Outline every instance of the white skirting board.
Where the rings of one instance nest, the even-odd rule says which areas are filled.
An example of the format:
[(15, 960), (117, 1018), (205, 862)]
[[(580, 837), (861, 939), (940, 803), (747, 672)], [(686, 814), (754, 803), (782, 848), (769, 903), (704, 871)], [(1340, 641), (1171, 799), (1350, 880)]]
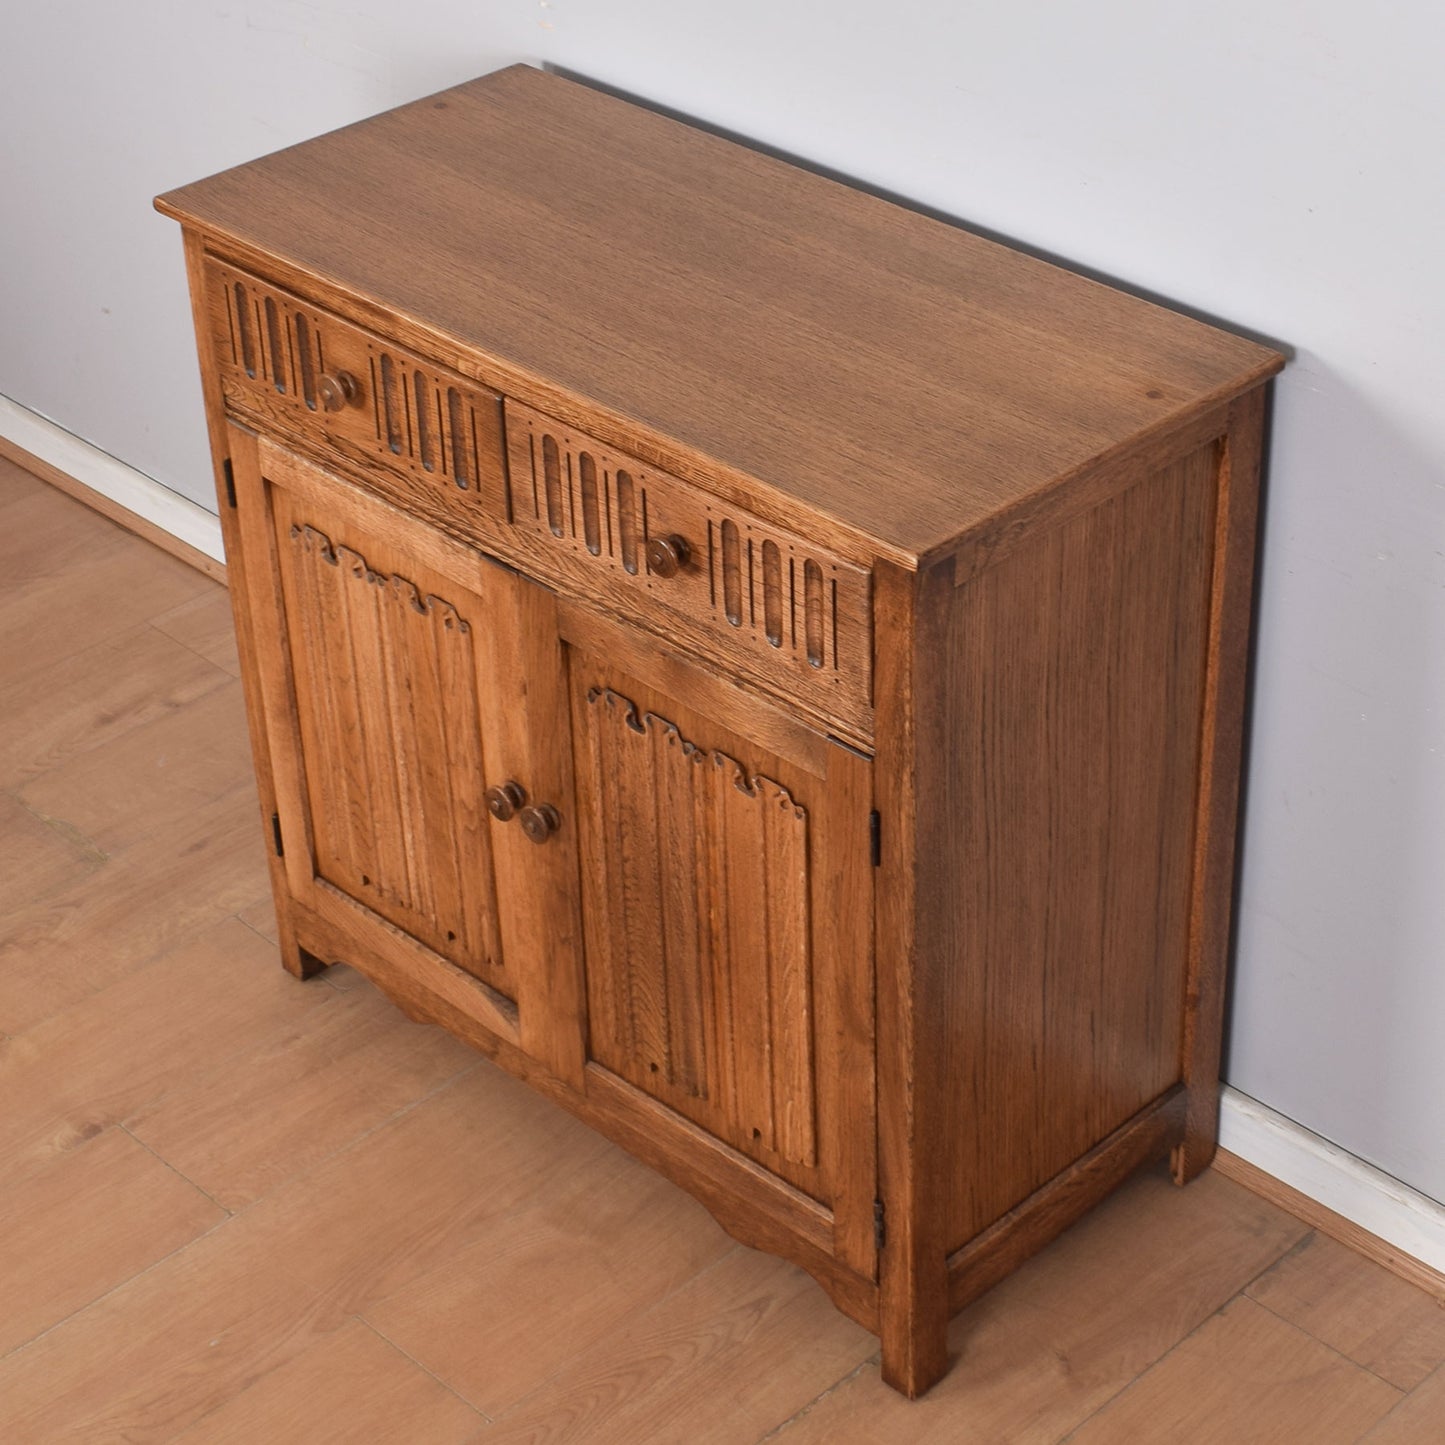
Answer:
[(1445, 1207), (1228, 1085), (1223, 1089), (1219, 1146), (1421, 1262), (1445, 1274)]
[(0, 395), (0, 436), (143, 519), (218, 562), (224, 562), (222, 532), (216, 515), (10, 398)]

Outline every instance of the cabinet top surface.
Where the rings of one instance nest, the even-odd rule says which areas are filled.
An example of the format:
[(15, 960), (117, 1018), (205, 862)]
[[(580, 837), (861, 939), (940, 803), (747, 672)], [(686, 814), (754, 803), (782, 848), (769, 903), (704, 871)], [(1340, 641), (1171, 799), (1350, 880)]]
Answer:
[(1274, 351), (560, 77), (517, 65), (187, 186), (159, 198), (160, 210), (212, 236), (279, 259), (328, 287), (383, 306), (512, 373), (577, 395), (635, 429), (769, 487), (900, 559), (923, 559), (1110, 452), (1181, 423), (1259, 382), (1283, 363)]

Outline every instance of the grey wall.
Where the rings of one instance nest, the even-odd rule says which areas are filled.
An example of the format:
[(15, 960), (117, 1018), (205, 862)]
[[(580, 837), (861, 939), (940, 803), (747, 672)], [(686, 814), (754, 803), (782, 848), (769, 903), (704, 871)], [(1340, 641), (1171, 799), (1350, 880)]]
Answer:
[(152, 193), (515, 59), (555, 63), (755, 138), (1298, 348), (1277, 392), (1229, 1079), (1238, 1087), (1442, 1201), (1445, 1197), (1445, 967), (1445, 756), (1440, 729), (1445, 695), (1445, 291), (1439, 257), (1445, 210), (1439, 151), (1445, 132), (1445, 11), (1429, 0), (1140, 3), (896, 6), (775, 0), (410, 0), (232, 0), (226, 7), (146, 0), (119, 5), (53, 0), (10, 9), (1, 72), (0, 389), (191, 497), (209, 496), (177, 234), (147, 207)]

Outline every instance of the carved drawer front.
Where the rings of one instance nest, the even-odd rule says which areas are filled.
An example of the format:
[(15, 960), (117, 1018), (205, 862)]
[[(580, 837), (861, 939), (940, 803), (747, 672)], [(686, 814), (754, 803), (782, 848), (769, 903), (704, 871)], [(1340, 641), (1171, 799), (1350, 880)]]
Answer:
[(504, 472), (499, 396), (239, 269), (210, 258), (206, 265), (209, 324), (228, 412), (285, 433), (364, 468), (369, 483), (432, 520), (474, 538), (485, 534), (484, 494), (493, 492)]
[(508, 398), (505, 403), (508, 467), (503, 507), (510, 550), (523, 556), (535, 572), (602, 600), (615, 610), (684, 641), (689, 647), (814, 713), (843, 735), (866, 742), (872, 737), (870, 579), (868, 571), (595, 438)]

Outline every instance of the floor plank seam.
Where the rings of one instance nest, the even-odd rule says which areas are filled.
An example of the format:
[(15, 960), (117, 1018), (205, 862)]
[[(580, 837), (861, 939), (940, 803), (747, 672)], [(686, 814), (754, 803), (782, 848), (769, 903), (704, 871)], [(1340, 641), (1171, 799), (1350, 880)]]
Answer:
[(1372, 1431), (1380, 1428), (1393, 1416), (1414, 1400), (1417, 1394), (1437, 1380), (1445, 1381), (1445, 1363), (1441, 1363), (1411, 1390), (1403, 1392), (1401, 1398), (1371, 1427)]
[[(277, 947), (277, 941), (238, 914), (229, 915), (235, 918), (242, 926), (247, 928), (271, 947)], [(325, 975), (320, 976), (324, 979)]]
[(83, 1314), (121, 1289), (144, 1277), (171, 1258), (231, 1223), (247, 1216), (272, 1193), (360, 1143), (378, 1130), (387, 1126), (472, 1071), (482, 1061), (478, 1060), (386, 1119), (350, 1139), (347, 1143), (277, 1183), (269, 1190), (239, 1209), (227, 1210), (206, 1191), (196, 1184), (119, 1123), (111, 1126), (125, 1133), (149, 1153), (224, 1211), (224, 1216), (208, 1228), (152, 1262), (27, 1340), (0, 1354), (0, 1361), (8, 1360), (43, 1339), (55, 1329)]
[(54, 1321), (36, 1334), (0, 1354), (0, 1365), (9, 1362), (40, 1343), (57, 1330), (86, 1314), (120, 1291), (129, 1287), (180, 1254), (203, 1241), (232, 1222), (238, 1216), (228, 1215), (149, 1263), (61, 1318)]
[[(202, 1195), (225, 1215), (227, 1219), (235, 1217), (236, 1212), (220, 1202), (203, 1186), (186, 1174), (131, 1130), (123, 1119), (114, 1126), (155, 1159), (166, 1169)], [(226, 1222), (222, 1220), (218, 1224)]]
[(1268, 1304), (1251, 1296), (1246, 1295), (1251, 1304), (1265, 1311), (1285, 1325), (1310, 1339), (1350, 1366), (1370, 1376), (1389, 1388), (1398, 1392), (1403, 1400), (1411, 1392), (1380, 1375), (1377, 1371), (1346, 1353), (1298, 1323), (1281, 1314)]
[(868, 1368), (881, 1364), (881, 1353), (875, 1350), (865, 1359), (806, 1403), (759, 1438), (755, 1445), (764, 1445), (781, 1437), (785, 1431), (808, 1416), (818, 1405), (857, 1378)]
[(1314, 1232), (1307, 1229), (1303, 1237), (1282, 1251), (1253, 1275), (1169, 1347), (1147, 1363), (1125, 1384), (1058, 1437), (1055, 1445), (1066, 1445), (1091, 1421), (1129, 1393), (1153, 1371), (1238, 1300), (1247, 1297), (1248, 1290), (1287, 1258), (1304, 1248)]
[(494, 1419), (479, 1407), (388, 1336), (376, 1325), (362, 1314), (357, 1313), (351, 1317), (452, 1395), (477, 1414), (484, 1423), (489, 1426), (495, 1423)]
[(172, 608), (147, 620), (144, 625), (171, 643), (183, 649), (207, 665), (227, 681), (237, 681), (236, 676), (216, 663), (213, 658), (209, 657), (187, 641), (169, 632), (159, 624), (157, 619), (165, 616), (178, 609)]

